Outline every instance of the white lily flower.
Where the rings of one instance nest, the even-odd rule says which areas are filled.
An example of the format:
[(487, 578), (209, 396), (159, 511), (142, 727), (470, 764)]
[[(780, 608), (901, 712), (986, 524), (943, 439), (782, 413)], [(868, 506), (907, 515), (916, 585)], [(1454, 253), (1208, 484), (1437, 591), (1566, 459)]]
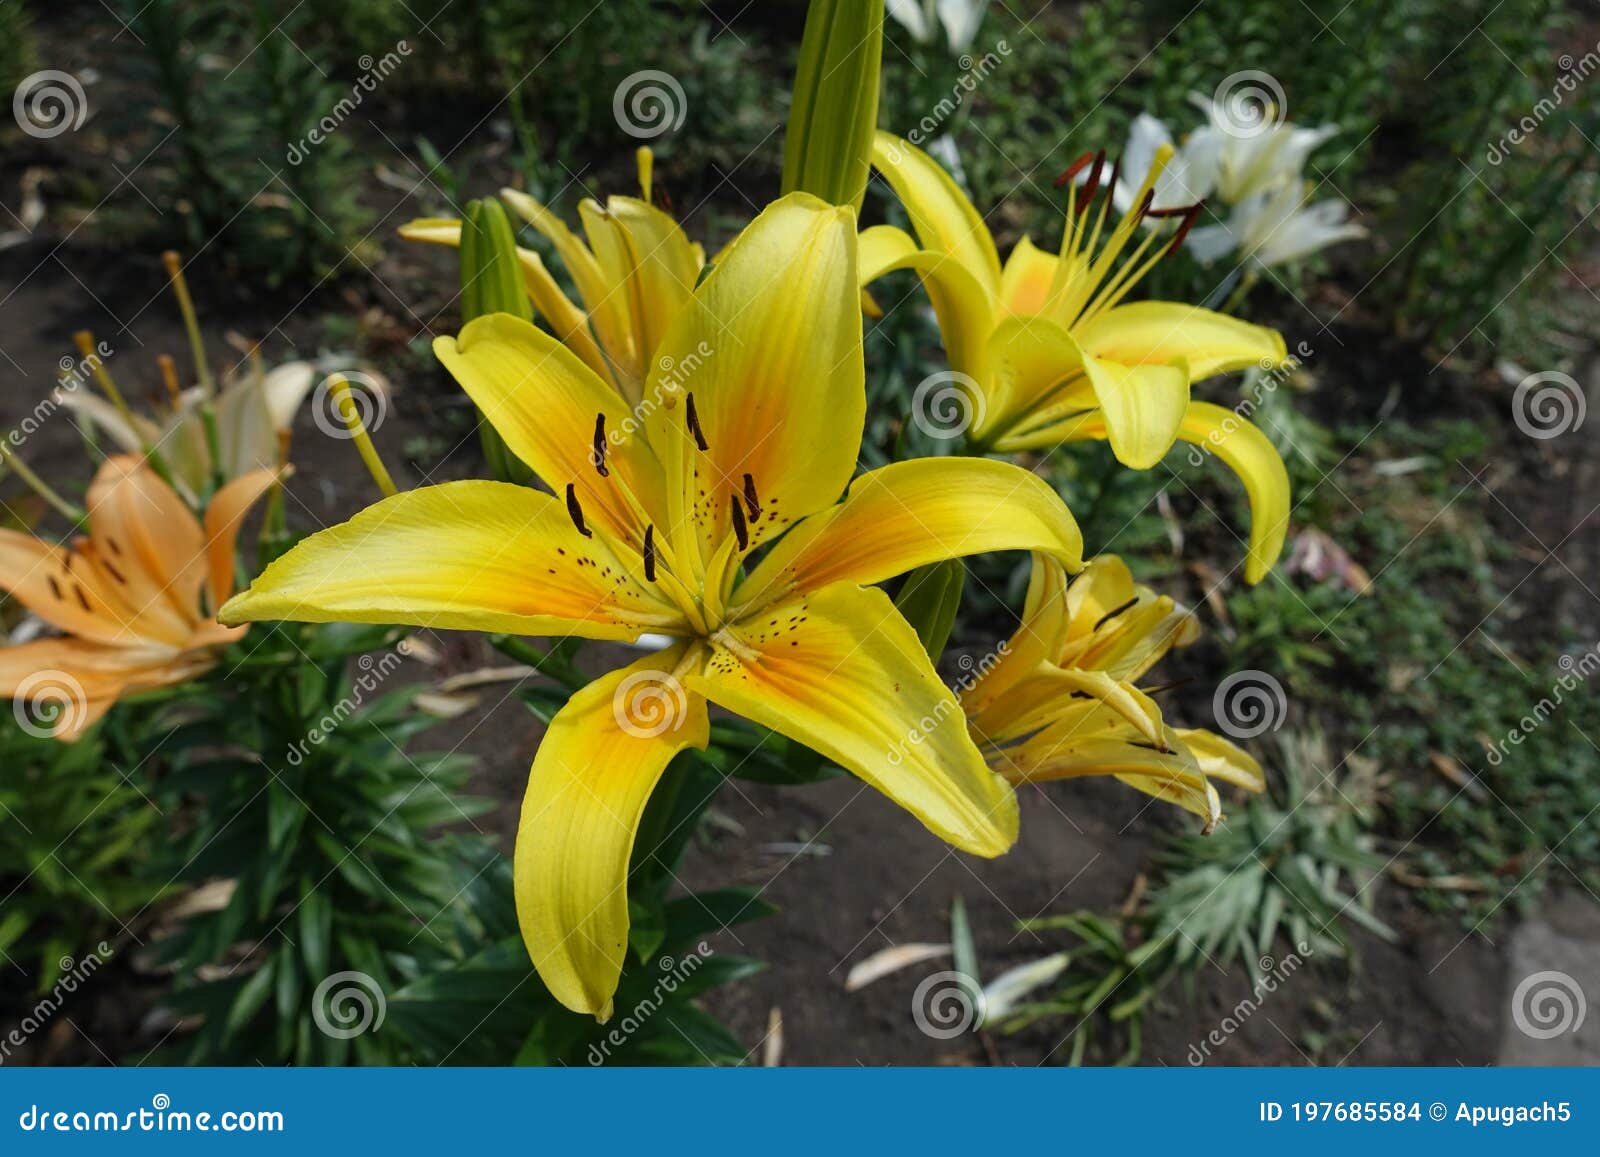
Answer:
[[(1151, 208), (1158, 211), (1184, 208), (1209, 197), (1215, 182), (1217, 151), (1213, 138), (1196, 133), (1180, 148), (1175, 145), (1172, 135), (1163, 122), (1148, 113), (1139, 113), (1131, 124), (1116, 183), (1112, 191), (1114, 207), (1120, 214), (1128, 211), (1163, 146), (1174, 148), (1174, 155), (1158, 175), (1154, 185)], [(1089, 177), (1086, 171), (1078, 177), (1080, 185)]]
[(990, 0), (921, 0), (886, 0), (886, 13), (903, 26), (918, 44), (928, 45), (933, 43), (941, 26), (951, 55), (963, 53), (975, 40)]
[(1232, 123), (1224, 105), (1196, 93), (1191, 99), (1207, 113), (1208, 124), (1191, 136), (1191, 144), (1214, 155), (1215, 192), (1228, 204), (1235, 205), (1248, 198), (1300, 179), (1310, 154), (1340, 130), (1334, 124), (1313, 129), (1302, 127), (1288, 121), (1276, 122), (1273, 114), (1267, 118), (1275, 122), (1257, 131), (1243, 133)]
[(1337, 242), (1366, 236), (1365, 228), (1348, 220), (1349, 206), (1341, 200), (1332, 199), (1309, 205), (1310, 184), (1301, 179), (1250, 196), (1235, 206), (1227, 222), (1198, 228), (1190, 233), (1186, 245), (1195, 259), (1208, 264), (1236, 250), (1242, 259), (1265, 267), (1281, 265), (1301, 258)]
[(934, 0), (927, 0), (919, 5), (918, 0), (886, 0), (886, 13), (906, 29), (917, 43), (925, 45), (931, 43), (934, 33), (934, 21), (933, 16)]
[(937, 10), (939, 19), (944, 28), (949, 49), (954, 54), (960, 54), (970, 47), (975, 40), (985, 15), (989, 0), (937, 0)]

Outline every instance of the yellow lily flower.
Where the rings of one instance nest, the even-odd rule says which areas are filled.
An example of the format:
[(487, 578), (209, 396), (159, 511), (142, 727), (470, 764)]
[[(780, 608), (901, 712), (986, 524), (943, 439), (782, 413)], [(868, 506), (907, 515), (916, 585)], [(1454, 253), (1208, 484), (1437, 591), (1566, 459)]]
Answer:
[[(656, 351), (674, 318), (685, 308), (705, 265), (704, 247), (691, 241), (673, 217), (652, 203), (652, 153), (647, 147), (638, 150), (641, 197), (609, 196), (604, 206), (589, 198), (578, 205), (587, 243), (536, 199), (519, 190), (501, 189), (501, 199), (553, 244), (582, 302), (581, 308), (565, 294), (537, 252), (518, 247), (524, 281), (535, 311), (592, 371), (609, 383), (631, 404), (637, 405), (654, 367)], [(432, 218), (413, 221), (398, 230), (405, 239), (459, 247), (461, 222)]]
[[(534, 964), (552, 993), (571, 1009), (608, 1017), (628, 939), (626, 872), (641, 812), (671, 758), (686, 747), (705, 748), (711, 702), (812, 748), (894, 799), (939, 836), (973, 854), (997, 856), (1014, 842), (1017, 818), (1012, 790), (989, 770), (913, 630), (875, 583), (936, 560), (992, 550), (1030, 549), (1079, 568), (1082, 540), (1070, 513), (1043, 480), (1006, 462), (948, 457), (897, 463), (852, 479), (864, 426), (865, 392), (854, 211), (794, 193), (766, 209), (730, 246), (665, 332), (643, 406), (631, 412), (616, 391), (574, 352), (531, 324), (498, 313), (435, 342), (436, 353), (512, 450), (559, 495), (488, 481), (451, 482), (400, 494), (302, 542), (223, 608), (222, 620), (337, 620), (629, 640), (651, 631), (677, 639), (667, 650), (592, 681), (557, 714), (534, 757), (516, 845), (515, 878), (521, 928)], [(662, 368), (693, 356), (694, 372), (685, 380)]]
[[(1205, 445), (1241, 476), (1253, 509), (1246, 580), (1259, 582), (1280, 553), (1287, 530), (1289, 493), (1287, 473), (1273, 445), (1256, 427), (1234, 413), (1190, 399), (1190, 382), (1252, 366), (1273, 369), (1289, 362), (1281, 334), (1207, 309), (1177, 303), (1123, 300), (1151, 269), (1181, 244), (1200, 208), (1151, 210), (1155, 185), (1173, 154), (1170, 145), (1159, 150), (1127, 212), (1114, 216), (1110, 191), (1117, 177), (1102, 183), (1105, 156), (1083, 158), (1065, 177), (1089, 174), (1082, 190), (1072, 183), (1060, 253), (1043, 252), (1024, 237), (1002, 265), (989, 229), (952, 177), (916, 146), (880, 131), (873, 160), (907, 209), (917, 240), (891, 225), (868, 228), (861, 236), (863, 282), (900, 268), (916, 270), (936, 310), (951, 367), (975, 395), (969, 436), (976, 445), (1002, 452), (1049, 448), (1071, 440), (1107, 439), (1119, 461), (1135, 469), (1151, 469), (1179, 439)], [(1178, 218), (1176, 233), (1141, 227)]]
[(1214, 779), (1254, 792), (1265, 790), (1259, 763), (1235, 745), (1211, 731), (1168, 727), (1151, 695), (1137, 686), (1138, 680), (1174, 647), (1191, 644), (1200, 632), (1194, 616), (1171, 599), (1134, 582), (1125, 564), (1115, 556), (1098, 556), (1071, 584), (1058, 562), (1036, 555), (1021, 627), (1013, 638), (962, 692), (961, 701), (972, 734), (996, 772), (1015, 784), (1105, 774), (1202, 817), (1208, 832), (1223, 815)]
[(245, 634), (245, 627), (222, 627), (212, 613), (234, 590), (234, 545), (244, 516), (279, 476), (276, 470), (252, 471), (219, 488), (198, 520), (178, 494), (136, 455), (108, 457), (87, 492), (89, 534), (62, 548), (20, 532), (0, 528), (0, 588), (64, 635), (0, 648), (0, 694), (31, 699), (51, 708), (54, 738), (75, 740), (124, 694), (185, 682), (215, 665), (220, 649)]

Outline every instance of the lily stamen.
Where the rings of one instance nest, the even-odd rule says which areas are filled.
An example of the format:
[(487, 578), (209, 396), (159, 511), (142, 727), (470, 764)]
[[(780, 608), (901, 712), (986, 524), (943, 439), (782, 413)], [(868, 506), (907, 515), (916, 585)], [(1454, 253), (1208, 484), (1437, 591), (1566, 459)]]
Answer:
[(654, 528), (653, 524), (646, 527), (643, 545), (643, 563), (646, 580), (653, 583), (656, 581), (656, 554), (654, 540)]
[(565, 495), (566, 507), (570, 518), (578, 532), (586, 538), (593, 538), (593, 532), (586, 527), (581, 507), (576, 493), (575, 484), (571, 482), (566, 484)]
[(749, 473), (743, 473), (743, 496), (750, 523), (758, 520), (762, 511), (753, 476)]
[(1139, 597), (1135, 595), (1126, 602), (1103, 615), (1094, 625), (1093, 630), (1098, 630), (1107, 623), (1135, 606), (1139, 601)]
[(606, 477), (610, 474), (605, 461), (607, 443), (605, 427), (605, 415), (602, 411), (597, 416), (593, 438), (592, 460), (598, 474), (602, 477)]
[(701, 427), (696, 408), (693, 393), (691, 392), (686, 394), (685, 416), (687, 425), (693, 436), (700, 451), (704, 452), (710, 449)]
[(739, 495), (730, 495), (731, 501), (732, 523), (740, 551), (748, 550), (749, 540), (749, 535), (744, 512)]

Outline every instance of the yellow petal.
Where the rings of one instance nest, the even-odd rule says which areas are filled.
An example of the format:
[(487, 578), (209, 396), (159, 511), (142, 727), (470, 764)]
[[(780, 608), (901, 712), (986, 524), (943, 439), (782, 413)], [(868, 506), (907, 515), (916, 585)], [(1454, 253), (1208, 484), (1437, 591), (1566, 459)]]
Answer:
[(1151, 469), (1164, 457), (1177, 439), (1189, 400), (1190, 372), (1181, 365), (1129, 365), (1087, 356), (1083, 363), (1107, 428), (1109, 441), (1117, 460), (1134, 469)]
[(1039, 782), (1094, 776), (1111, 776), (1135, 789), (1174, 804), (1202, 818), (1208, 832), (1221, 816), (1220, 798), (1207, 781), (1196, 760), (1168, 728), (1165, 752), (1152, 748), (1124, 718), (1099, 702), (1090, 701), (1063, 715), (1058, 721), (1023, 743), (1005, 749), (996, 756), (996, 770), (1013, 782)]
[[(732, 532), (732, 504), (745, 504), (747, 487), (758, 497), (759, 516), (746, 519), (752, 547), (791, 522), (835, 502), (854, 470), (866, 411), (853, 213), (805, 194), (790, 194), (767, 208), (729, 247), (673, 323), (652, 366), (644, 421), (668, 480), (670, 521), (681, 556), (703, 562)], [(690, 396), (707, 448), (701, 450), (686, 418)]]
[(403, 492), (371, 506), (344, 523), (310, 536), (268, 567), (252, 586), (226, 603), (217, 617), (226, 624), (276, 619), (315, 622), (342, 621), (606, 639), (633, 639), (642, 631), (671, 626), (678, 620), (656, 596), (632, 577), (639, 563), (631, 557), (626, 566), (597, 528), (588, 539), (579, 534), (560, 500), (527, 487), (488, 481), (459, 481)]
[(1201, 729), (1176, 729), (1175, 733), (1188, 751), (1195, 757), (1203, 773), (1210, 779), (1227, 783), (1253, 793), (1262, 793), (1266, 787), (1261, 765), (1240, 747), (1216, 733)]
[(690, 745), (703, 750), (709, 738), (705, 703), (669, 675), (683, 649), (674, 648), (603, 676), (577, 692), (554, 717), (536, 753), (522, 807), (514, 858), (515, 893), (520, 928), (534, 965), (550, 993), (571, 1010), (608, 1020), (628, 943), (629, 921), (626, 887), (629, 861), (645, 805), (672, 757)]
[(1019, 434), (1029, 436), (1034, 429), (1058, 421), (1063, 415), (1080, 414), (1098, 405), (1079, 346), (1065, 329), (1047, 317), (1010, 317), (996, 327), (987, 340), (988, 400), (990, 409), (974, 434), (980, 441), (1007, 450), (1053, 445), (1053, 438), (1013, 448)]
[(860, 276), (863, 287), (890, 272), (909, 269), (917, 272), (936, 314), (950, 369), (973, 378), (981, 389), (986, 386), (985, 345), (994, 323), (994, 311), (987, 290), (965, 267), (941, 253), (919, 247), (903, 230), (890, 226), (876, 226), (861, 232)]
[(1056, 660), (1060, 665), (1103, 671), (1116, 680), (1131, 681), (1138, 679), (1175, 647), (1187, 646), (1199, 637), (1199, 627), (1194, 615), (1171, 599), (1135, 582), (1123, 559), (1107, 554), (1091, 560), (1065, 595), (1069, 625), (1060, 637)]
[(1275, 447), (1260, 429), (1231, 410), (1208, 403), (1196, 402), (1190, 404), (1179, 431), (1180, 437), (1208, 453), (1214, 453), (1242, 480), (1252, 512), (1245, 578), (1252, 585), (1261, 581), (1281, 555), (1288, 529), (1291, 494), (1287, 470)]
[(967, 733), (960, 707), (938, 677), (913, 630), (882, 591), (834, 585), (793, 603), (778, 604), (727, 629), (703, 675), (686, 681), (713, 702), (806, 745), (849, 770), (911, 812), (939, 837), (972, 854), (995, 856), (1007, 850), (1017, 837), (1017, 808), (1012, 791), (988, 769)]
[(1029, 317), (1042, 314), (1049, 299), (1051, 289), (1059, 264), (1059, 256), (1037, 248), (1025, 234), (1018, 242), (1005, 262), (1001, 277), (1000, 300), (1005, 309), (1016, 315)]
[[(638, 432), (640, 421), (619, 394), (600, 379), (568, 348), (530, 323), (503, 313), (472, 320), (456, 338), (441, 336), (434, 341), (435, 354), (519, 458), (557, 493), (573, 483), (585, 517), (638, 547), (644, 534), (640, 515), (619, 489), (619, 480), (645, 505), (646, 519), (660, 522), (666, 518), (660, 469)], [(594, 459), (597, 417), (605, 415), (606, 466), (616, 477), (599, 474)]]
[(603, 208), (591, 199), (581, 202), (579, 208), (591, 249), (614, 297), (623, 302), (632, 327), (632, 359), (620, 368), (631, 387), (626, 391), (634, 402), (639, 398), (637, 391), (669, 325), (687, 303), (699, 277), (702, 259), (674, 218), (641, 200), (613, 195)]
[(1000, 261), (989, 228), (951, 176), (923, 151), (908, 142), (880, 130), (873, 143), (873, 163), (886, 178), (905, 207), (923, 248), (959, 264), (978, 282), (991, 302), (999, 295), (1001, 279)]
[(963, 708), (969, 718), (976, 718), (991, 704), (1056, 655), (1059, 640), (1066, 624), (1065, 601), (1067, 574), (1060, 562), (1047, 554), (1035, 553), (1032, 557), (1030, 579), (1021, 622), (1013, 637), (997, 647), (995, 659), (980, 669), (977, 678), (962, 690), (960, 697)]
[(779, 542), (734, 594), (737, 605), (757, 606), (836, 583), (874, 584), (933, 561), (1001, 550), (1027, 550), (1048, 553), (1071, 571), (1081, 567), (1082, 537), (1071, 512), (1045, 480), (1015, 465), (990, 459), (945, 457), (908, 460), (872, 471), (855, 480), (844, 502), (807, 520)]
[(557, 217), (531, 196), (517, 190), (501, 189), (500, 196), (512, 210), (520, 215), (551, 242), (576, 287), (595, 333), (612, 362), (618, 365), (637, 364), (639, 356), (633, 346), (633, 327), (628, 312), (629, 301), (617, 291), (619, 287), (608, 279), (594, 253)]
[(1186, 363), (1193, 381), (1254, 366), (1269, 371), (1289, 361), (1284, 340), (1279, 332), (1198, 307), (1158, 301), (1147, 301), (1114, 307), (1074, 329), (1074, 335), (1089, 355), (1128, 365)]
[(983, 736), (996, 741), (1023, 737), (1048, 726), (1065, 711), (1077, 711), (1085, 700), (1097, 701), (1131, 725), (1136, 732), (1158, 748), (1166, 746), (1161, 712), (1153, 700), (1131, 684), (1116, 679), (1104, 672), (1045, 665), (1027, 677), (972, 721)]
[[(591, 370), (608, 382), (613, 381), (612, 372), (589, 327), (586, 314), (573, 303), (546, 268), (541, 256), (535, 251), (518, 246), (517, 253), (525, 286), (536, 313), (545, 319), (557, 337), (577, 354)], [(451, 219), (419, 219), (401, 227), (399, 234), (406, 239), (458, 247), (460, 242), (461, 221)]]

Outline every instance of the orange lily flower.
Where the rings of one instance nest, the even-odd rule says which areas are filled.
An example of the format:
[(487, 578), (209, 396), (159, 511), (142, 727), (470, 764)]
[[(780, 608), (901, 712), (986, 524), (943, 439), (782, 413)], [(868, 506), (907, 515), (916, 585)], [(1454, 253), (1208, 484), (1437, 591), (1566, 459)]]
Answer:
[(255, 470), (220, 488), (199, 520), (176, 492), (137, 455), (117, 455), (104, 462), (88, 490), (88, 533), (64, 548), (18, 531), (0, 529), (0, 588), (63, 635), (0, 648), (0, 692), (34, 704), (59, 740), (76, 739), (125, 694), (185, 682), (215, 665), (221, 648), (241, 638), (247, 628), (220, 626), (214, 612), (233, 591), (235, 541), (244, 516), (280, 475), (277, 470)]

